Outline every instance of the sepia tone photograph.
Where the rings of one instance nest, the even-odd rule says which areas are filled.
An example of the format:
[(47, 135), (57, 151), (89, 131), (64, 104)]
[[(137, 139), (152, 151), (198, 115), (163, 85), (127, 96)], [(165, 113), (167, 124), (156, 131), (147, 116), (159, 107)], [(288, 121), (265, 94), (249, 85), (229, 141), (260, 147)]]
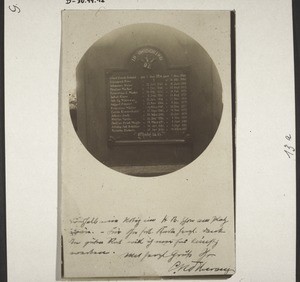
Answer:
[(62, 11), (62, 38), (60, 112), (60, 180), (61, 258), (61, 274), (63, 278), (193, 276), (205, 276), (209, 275), (230, 276), (235, 273), (234, 207), (233, 98), (234, 75), (232, 65), (234, 54), (234, 13), (230, 11), (109, 10), (103, 11)]
[(87, 150), (98, 160), (107, 166), (115, 170), (126, 174), (138, 176), (156, 176), (166, 174), (177, 170), (185, 166), (202, 154), (214, 137), (221, 119), (223, 106), (222, 101), (222, 86), (217, 68), (208, 53), (196, 40), (184, 33), (170, 26), (153, 23), (137, 23), (124, 26), (113, 30), (100, 38), (90, 47), (82, 57), (76, 68), (76, 91), (70, 95), (70, 112), (74, 128), (79, 138)]
[(37, 1), (20, 1), (5, 0), (5, 106), (5, 181), (4, 194), (6, 217), (6, 241), (7, 275), (8, 281), (89, 281), (186, 280), (240, 282), (245, 281), (298, 281), (295, 275), (296, 239), (296, 180), (295, 83), (294, 58), (297, 54), (296, 11), (292, 1), (280, 0), (143, 1), (99, 1), (95, 0)]

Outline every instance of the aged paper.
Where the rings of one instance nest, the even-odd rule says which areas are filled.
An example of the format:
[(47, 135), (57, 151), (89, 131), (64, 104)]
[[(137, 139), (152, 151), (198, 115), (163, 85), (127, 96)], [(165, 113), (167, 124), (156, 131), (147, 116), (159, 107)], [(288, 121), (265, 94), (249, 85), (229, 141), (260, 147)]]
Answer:
[[(5, 0), (5, 108), (7, 244), (8, 281), (60, 281), (61, 263), (61, 246), (57, 247), (57, 211), (60, 207), (57, 200), (58, 96), (58, 84), (60, 79), (61, 11), (71, 9), (83, 10), (100, 9), (113, 9), (236, 10), (236, 50), (237, 84), (236, 145), (236, 271), (227, 281), (295, 281), (295, 237), (296, 233), (295, 192), (295, 155), (292, 148), (295, 148), (293, 46), (292, 19), (292, 1), (278, 0), (182, 1), (175, 0), (155, 1), (136, 0), (114, 1), (107, 0), (102, 4), (61, 1), (19, 1)], [(132, 179), (129, 188), (123, 189), (124, 200), (116, 202), (128, 211), (129, 206), (142, 210), (142, 204), (129, 198), (150, 198), (144, 185), (145, 181), (124, 174), (118, 184), (109, 187), (119, 187), (125, 179)], [(160, 198), (163, 192), (173, 196), (168, 184), (183, 185), (179, 176), (175, 181), (169, 177), (188, 169), (190, 165), (169, 174), (151, 178), (151, 192), (157, 193), (151, 209), (152, 214), (162, 207)], [(71, 67), (74, 77), (70, 78), (72, 92), (76, 89), (75, 73), (74, 69), (85, 53), (103, 35), (86, 37), (92, 27), (92, 22), (86, 19), (75, 25), (71, 32), (81, 31), (78, 37), (87, 40), (81, 51), (72, 58), (78, 62)], [(118, 175), (115, 170), (103, 165), (105, 171), (98, 175), (78, 169), (76, 173), (96, 178), (100, 188)], [(96, 213), (112, 213), (117, 204), (110, 207), (103, 202), (108, 200), (107, 193), (99, 192), (92, 194), (99, 202)], [(197, 39), (216, 64), (216, 50), (208, 47), (206, 41)], [(194, 29), (180, 26), (174, 22), (168, 24), (194, 38)], [(175, 195), (183, 203), (189, 198), (194, 209), (196, 199), (176, 190)], [(166, 211), (171, 206), (178, 211), (178, 201), (164, 201)], [(84, 181), (78, 182), (72, 188), (79, 186), (88, 193), (92, 190)], [(103, 164), (89, 154), (89, 161), (83, 166), (91, 168), (90, 164)], [(193, 185), (201, 187), (200, 173), (197, 169), (198, 178), (193, 180)], [(85, 149), (81, 142), (73, 141), (82, 154)], [(145, 17), (140, 22), (161, 23)], [(218, 281), (219, 277), (206, 277), (205, 281)], [(98, 29), (113, 23), (107, 19)], [(117, 25), (105, 30), (103, 34), (109, 34)], [(177, 16), (176, 21), (183, 25), (182, 16)], [(159, 177), (166, 184), (157, 187)], [(137, 193), (133, 193), (133, 187), (141, 188)], [(86, 213), (81, 207), (77, 214)], [(207, 23), (196, 29), (201, 31)], [(56, 252), (58, 256), (58, 266), (56, 266)], [(76, 196), (76, 205), (81, 202)], [(204, 154), (208, 153), (211, 142)], [(84, 268), (81, 263), (77, 269)], [(70, 134), (77, 138), (70, 129)], [(70, 184), (68, 191), (73, 191)], [(96, 266), (101, 269), (101, 263)]]
[[(235, 272), (234, 209), (232, 121), (231, 56), (231, 13), (226, 11), (221, 12), (189, 11), (63, 11), (62, 16), (62, 53), (60, 135), (60, 169), (62, 252), (62, 269), (64, 277), (103, 277), (231, 275)], [(117, 149), (119, 153), (112, 166), (104, 157), (108, 154), (111, 161)], [(181, 154), (193, 156), (190, 161), (174, 158)], [(203, 135), (197, 140), (197, 132), (192, 132), (198, 125)], [(105, 77), (108, 69), (117, 69), (117, 73)], [(153, 158), (147, 155), (148, 148), (153, 156), (160, 149), (160, 156)], [(95, 135), (104, 122), (108, 129)], [(88, 22), (93, 28), (85, 30), (81, 22)], [(127, 61), (138, 69), (126, 70)], [(180, 138), (188, 135), (191, 140), (184, 142)], [(111, 135), (116, 136), (115, 144), (111, 144)], [(96, 142), (102, 142), (98, 153)], [(125, 165), (121, 154), (127, 154)], [(187, 72), (180, 66), (189, 67)], [(107, 152), (102, 152), (103, 147), (107, 147)], [(165, 160), (159, 157), (165, 153)], [(198, 106), (194, 110), (193, 103)]]

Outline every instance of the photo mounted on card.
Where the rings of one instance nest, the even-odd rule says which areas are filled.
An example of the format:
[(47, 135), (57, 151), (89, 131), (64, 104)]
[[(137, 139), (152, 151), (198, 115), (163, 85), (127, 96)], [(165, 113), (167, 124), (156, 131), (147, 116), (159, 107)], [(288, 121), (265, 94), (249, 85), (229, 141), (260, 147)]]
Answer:
[(62, 11), (62, 40), (60, 104), (60, 180), (60, 211), (62, 278), (140, 277), (223, 275), (235, 274), (234, 185), (233, 95), (234, 79), (233, 67), (234, 55), (234, 13), (229, 11), (115, 10)]

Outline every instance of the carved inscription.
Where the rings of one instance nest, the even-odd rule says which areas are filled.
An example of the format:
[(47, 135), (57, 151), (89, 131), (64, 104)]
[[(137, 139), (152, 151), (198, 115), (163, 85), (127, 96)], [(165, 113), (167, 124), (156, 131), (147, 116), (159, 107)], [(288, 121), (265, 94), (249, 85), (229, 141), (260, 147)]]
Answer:
[(110, 111), (110, 139), (117, 142), (119, 141), (166, 140), (182, 142), (187, 138), (188, 132), (188, 82), (187, 71), (180, 69), (176, 69), (154, 74), (146, 72), (139, 74), (122, 71), (115, 71), (108, 74), (108, 95)]
[(129, 133), (134, 132), (141, 127), (141, 122), (139, 119), (140, 111), (140, 107), (138, 104), (138, 100), (137, 75), (124, 74), (120, 73), (115, 75), (114, 75), (109, 78), (109, 89), (111, 121), (111, 131), (113, 135), (123, 133)]

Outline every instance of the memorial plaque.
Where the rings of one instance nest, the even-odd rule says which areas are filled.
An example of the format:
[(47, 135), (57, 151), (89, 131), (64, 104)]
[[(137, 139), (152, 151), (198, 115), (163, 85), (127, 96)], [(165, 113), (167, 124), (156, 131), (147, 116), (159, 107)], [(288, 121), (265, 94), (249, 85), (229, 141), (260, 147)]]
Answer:
[(109, 144), (131, 144), (158, 143), (162, 144), (179, 143), (186, 143), (190, 140), (189, 130), (188, 67), (167, 68), (166, 60), (162, 53), (157, 49), (152, 47), (143, 47), (134, 52), (130, 59), (128, 70), (114, 70), (106, 72), (107, 93), (109, 121)]
[(155, 23), (139, 23), (126, 26), (113, 30), (100, 38), (88, 49), (79, 62), (76, 69), (76, 111), (76, 115), (72, 112), (74, 127), (79, 138), (91, 155), (108, 167), (116, 171), (135, 176), (150, 177), (166, 174), (177, 170), (187, 165), (200, 156), (213, 139), (219, 125), (223, 110), (222, 91), (222, 84), (216, 66), (207, 52), (197, 41), (181, 31), (168, 26)]

